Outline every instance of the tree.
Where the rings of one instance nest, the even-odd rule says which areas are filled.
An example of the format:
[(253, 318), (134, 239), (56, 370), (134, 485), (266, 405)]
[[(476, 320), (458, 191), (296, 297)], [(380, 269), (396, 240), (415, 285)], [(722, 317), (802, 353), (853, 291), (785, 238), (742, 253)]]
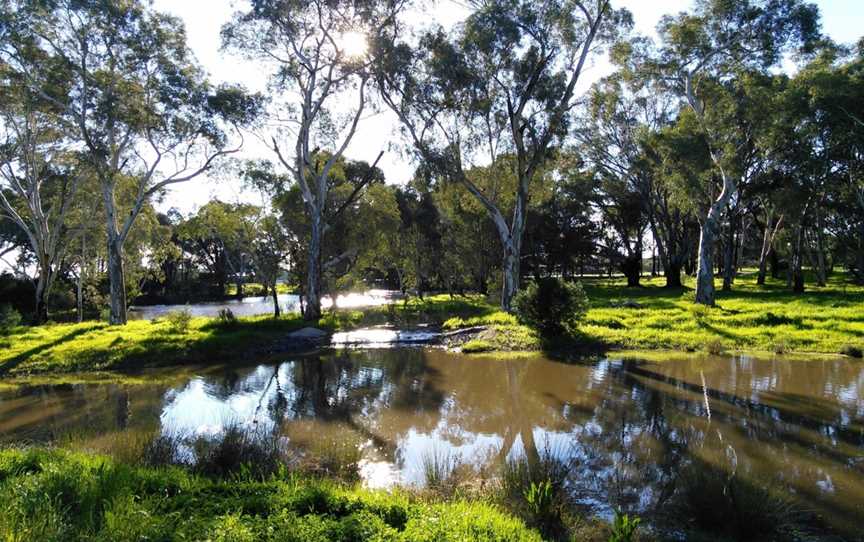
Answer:
[[(389, 44), (378, 74), (383, 99), (397, 115), (419, 159), (451, 181), (460, 183), (480, 202), (494, 222), (503, 250), (502, 308), (510, 311), (512, 299), (519, 287), (523, 236), (526, 224), (530, 187), (539, 169), (549, 158), (553, 145), (566, 134), (579, 83), (587, 61), (598, 46), (615, 38), (619, 29), (629, 23), (629, 13), (612, 10), (607, 0), (588, 2), (551, 1), (540, 4), (517, 0), (491, 0), (474, 4), (476, 8), (461, 27), (449, 36), (439, 29), (426, 33), (415, 46), (403, 41)], [(501, 152), (514, 155), (513, 174), (517, 180), (511, 219), (465, 174), (475, 159), (494, 163)]]
[(278, 295), (276, 287), (277, 282), (284, 269), (283, 265), (287, 261), (288, 243), (288, 238), (277, 217), (271, 214), (266, 214), (259, 219), (255, 227), (256, 235), (252, 243), (252, 258), (255, 275), (265, 288), (265, 294), (268, 289), (272, 294), (274, 306), (274, 317), (278, 318), (281, 313), (278, 301)]
[(218, 297), (225, 295), (225, 286), (232, 277), (236, 285), (238, 299), (243, 297), (243, 283), (250, 244), (254, 234), (255, 221), (260, 213), (260, 209), (250, 204), (232, 204), (214, 200), (201, 207), (197, 213), (175, 227), (179, 242), (189, 245), (189, 252), (214, 276)]
[[(148, 200), (171, 185), (191, 180), (212, 168), (219, 158), (240, 149), (229, 145), (226, 127), (244, 124), (256, 113), (257, 100), (236, 87), (211, 87), (186, 45), (182, 22), (153, 10), (139, 0), (81, 2), (69, 0), (48, 3), (37, 0), (22, 0), (5, 3), (2, 17), (12, 35), (2, 47), (2, 59), (26, 77), (29, 90), (62, 111), (66, 128), (73, 132), (85, 150), (87, 161), (99, 181), (106, 222), (108, 276), (110, 281), (111, 323), (126, 323), (126, 275), (124, 271), (124, 245), (134, 224)], [(136, 186), (128, 213), (120, 215), (118, 186), (122, 178), (133, 179)], [(38, 48), (44, 60), (34, 61), (31, 48)], [(64, 94), (58, 94), (54, 81), (69, 82), (60, 89)]]
[[(405, 4), (403, 0), (326, 1), (322, 0), (253, 0), (249, 10), (236, 14), (234, 20), (223, 28), (224, 43), (251, 58), (265, 62), (272, 67), (272, 121), (280, 127), (266, 139), (281, 165), (299, 187), (305, 211), (309, 219), (304, 318), (316, 321), (321, 315), (321, 275), (326, 263), (322, 261), (322, 238), (330, 227), (325, 217), (333, 169), (353, 139), (362, 116), (368, 107), (372, 60), (377, 52), (376, 44), (396, 29), (396, 16)], [(352, 37), (360, 36), (371, 51), (348, 49), (353, 43)], [(340, 108), (350, 109), (349, 114), (340, 119)]]
[(738, 187), (738, 181), (730, 169), (734, 164), (734, 149), (715, 132), (717, 116), (713, 117), (716, 94), (709, 97), (705, 95), (706, 89), (716, 91), (742, 70), (765, 70), (779, 62), (785, 52), (795, 45), (809, 46), (818, 36), (818, 12), (816, 8), (799, 0), (744, 0), (733, 2), (722, 0), (698, 0), (694, 12), (664, 17), (658, 26), (662, 47), (657, 51), (646, 50), (644, 41), (633, 43), (638, 69), (651, 74), (660, 80), (689, 107), (704, 138), (719, 181), (719, 190), (711, 189), (712, 201), (700, 219), (701, 223), (697, 274), (696, 303), (714, 305), (713, 259), (722, 216)]
[(24, 103), (14, 100), (4, 100), (2, 111), (2, 132), (0, 144), (0, 212), (23, 231), (36, 264), (34, 323), (41, 324), (48, 320), (48, 296), (58, 276), (65, 253), (72, 236), (67, 225), (67, 218), (75, 202), (77, 193), (87, 174), (68, 149), (68, 145), (49, 112), (38, 110), (33, 103)]

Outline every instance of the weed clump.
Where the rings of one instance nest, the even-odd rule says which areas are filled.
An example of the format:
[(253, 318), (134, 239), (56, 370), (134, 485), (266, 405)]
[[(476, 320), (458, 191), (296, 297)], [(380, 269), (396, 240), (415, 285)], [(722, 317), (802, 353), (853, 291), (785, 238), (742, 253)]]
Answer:
[(168, 324), (168, 331), (175, 334), (187, 334), (192, 318), (191, 312), (186, 309), (181, 309), (183, 310), (172, 311), (167, 314), (165, 318)]

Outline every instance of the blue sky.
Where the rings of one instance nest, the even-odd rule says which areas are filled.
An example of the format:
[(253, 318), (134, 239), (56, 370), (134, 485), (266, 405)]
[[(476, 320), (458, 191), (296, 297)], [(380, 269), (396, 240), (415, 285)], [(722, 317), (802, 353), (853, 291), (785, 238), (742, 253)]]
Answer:
[[(263, 90), (266, 78), (257, 65), (224, 55), (219, 50), (219, 29), (235, 10), (242, 8), (244, 3), (233, 0), (155, 0), (155, 8), (181, 17), (185, 22), (190, 46), (200, 61), (216, 81), (240, 82), (253, 90)], [(386, 112), (370, 115), (363, 119), (354, 141), (346, 153), (349, 158), (372, 161), (382, 149), (386, 151), (380, 163), (389, 182), (403, 183), (410, 177), (414, 167), (389, 143), (396, 140), (394, 119)], [(174, 188), (159, 207), (164, 209), (175, 207), (184, 212), (191, 211), (215, 197), (229, 201), (241, 200), (261, 204), (259, 196), (246, 192), (235, 182), (203, 177)], [(864, 33), (864, 0), (815, 0), (822, 14), (823, 31), (836, 41), (846, 43), (856, 42)], [(653, 29), (664, 14), (684, 11), (692, 6), (692, 0), (619, 0), (612, 3), (617, 7), (625, 7), (633, 13), (636, 33), (653, 34)], [(466, 11), (459, 0), (439, 0), (432, 4), (433, 8), (412, 14), (412, 19), (419, 24), (432, 21), (448, 26), (464, 18)], [(610, 66), (602, 59), (598, 59), (586, 74), (584, 87), (609, 72)], [(270, 157), (268, 151), (252, 137), (246, 137), (245, 157)]]

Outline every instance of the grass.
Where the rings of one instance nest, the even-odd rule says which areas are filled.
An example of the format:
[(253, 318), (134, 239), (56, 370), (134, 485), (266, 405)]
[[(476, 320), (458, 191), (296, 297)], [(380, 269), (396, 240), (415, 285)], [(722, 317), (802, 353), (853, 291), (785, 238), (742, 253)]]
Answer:
[(89, 455), (56, 449), (11, 449), (0, 452), (0, 492), (5, 496), (0, 503), (0, 539), (10, 541), (91, 540), (118, 541), (153, 540), (274, 541), (459, 541), (466, 540), (489, 541), (540, 542), (540, 535), (489, 502), (457, 500), (445, 503), (413, 498), (410, 494), (397, 491), (389, 493), (369, 491), (324, 480), (280, 472), (263, 480), (239, 475), (228, 478), (199, 475), (177, 467), (155, 468), (124, 464), (100, 455)]
[[(740, 352), (789, 355), (838, 354), (860, 357), (864, 344), (864, 288), (845, 283), (845, 274), (836, 274), (825, 288), (812, 288), (802, 295), (791, 294), (782, 282), (769, 280), (766, 286), (756, 285), (753, 275), (743, 274), (736, 282), (732, 292), (717, 292), (717, 307), (709, 308), (692, 303), (692, 283), (677, 291), (661, 288), (662, 278), (644, 279), (642, 288), (626, 288), (620, 280), (588, 279), (584, 285), (592, 305), (580, 327), (580, 336), (570, 340), (544, 338), (480, 296), (453, 297), (442, 295), (408, 299), (388, 306), (328, 312), (316, 325), (332, 331), (381, 324), (409, 327), (421, 324), (440, 325), (445, 331), (480, 326), (486, 329), (467, 337), (462, 351), (474, 353), (531, 351), (568, 348), (590, 345), (629, 350), (676, 350), (692, 352), (725, 353)], [(229, 326), (211, 318), (194, 318), (181, 328), (167, 321), (133, 321), (125, 326), (110, 326), (104, 323), (54, 324), (37, 327), (18, 327), (0, 338), (0, 377), (17, 377), (48, 372), (105, 371), (163, 365), (225, 363), (248, 357), (259, 358), (288, 333), (309, 324), (294, 314), (277, 319), (267, 316), (240, 318)]]
[[(718, 292), (716, 305), (713, 309), (691, 303), (692, 291), (689, 284), (682, 290), (668, 290), (661, 287), (662, 279), (646, 280), (644, 288), (624, 288), (619, 281), (595, 281), (585, 283), (592, 306), (581, 326), (581, 331), (588, 340), (629, 349), (672, 349), (713, 353), (732, 352), (853, 354), (859, 352), (864, 343), (864, 288), (847, 284), (844, 275), (836, 274), (825, 288), (810, 288), (804, 295), (796, 295), (786, 290), (784, 282), (769, 280), (765, 286), (758, 286), (750, 273), (736, 279), (732, 292)], [(621, 306), (624, 300), (635, 301), (640, 307), (632, 308)]]

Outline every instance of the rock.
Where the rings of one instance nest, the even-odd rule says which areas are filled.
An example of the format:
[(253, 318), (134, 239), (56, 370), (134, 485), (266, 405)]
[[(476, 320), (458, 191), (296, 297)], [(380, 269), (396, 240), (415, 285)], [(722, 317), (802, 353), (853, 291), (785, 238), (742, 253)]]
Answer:
[(643, 307), (639, 303), (631, 299), (627, 299), (619, 302), (615, 301), (614, 300), (611, 304), (612, 307), (617, 308), (629, 308), (638, 309)]

